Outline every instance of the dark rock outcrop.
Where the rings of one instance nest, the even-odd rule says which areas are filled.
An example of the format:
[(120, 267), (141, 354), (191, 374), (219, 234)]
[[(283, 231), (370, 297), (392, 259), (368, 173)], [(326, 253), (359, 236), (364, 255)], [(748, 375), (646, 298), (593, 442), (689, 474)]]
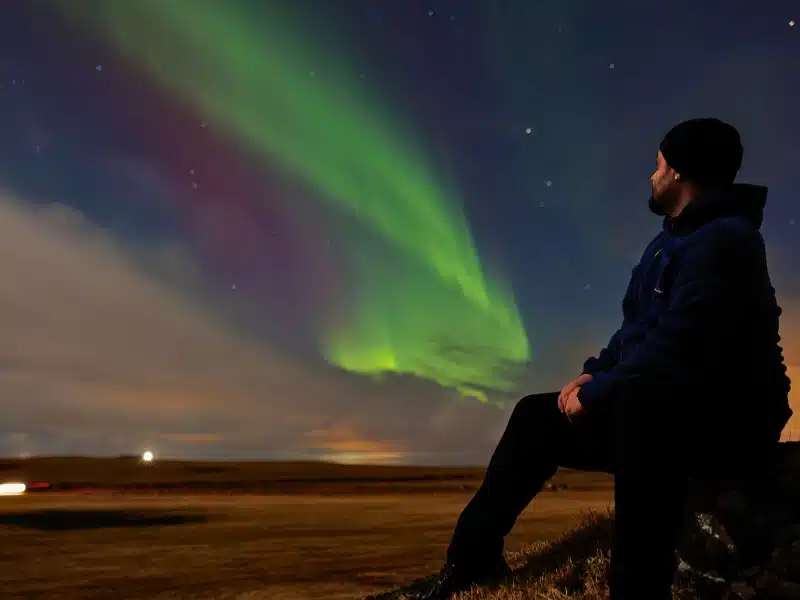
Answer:
[(777, 459), (761, 476), (726, 481), (700, 482), (693, 484), (687, 506), (686, 526), (678, 551), (680, 576), (688, 575), (708, 589), (709, 597), (719, 596), (730, 600), (781, 599), (800, 599), (800, 442), (781, 443)]

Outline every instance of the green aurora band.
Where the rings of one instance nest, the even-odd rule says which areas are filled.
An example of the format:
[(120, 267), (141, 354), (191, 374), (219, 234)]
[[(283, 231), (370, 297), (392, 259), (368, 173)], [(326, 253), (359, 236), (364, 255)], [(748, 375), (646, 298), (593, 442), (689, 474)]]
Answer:
[(330, 324), (319, 339), (327, 360), (343, 369), (362, 374), (402, 373), (422, 377), (487, 402), (486, 391), (514, 391), (513, 369), (531, 358), (527, 336), (508, 284), (486, 278), (454, 187), (434, 177), (419, 145), (409, 138), (410, 128), (383, 114), (378, 101), (341, 58), (309, 47), (301, 42), (315, 37), (294, 34), (286, 15), (277, 14), (274, 3), (262, 3), (256, 16), (232, 1), (184, 0), (110, 0), (95, 2), (61, 1), (62, 12), (108, 38), (123, 55), (146, 70), (159, 84), (177, 94), (215, 126), (222, 126), (248, 148), (301, 180), (367, 230), (367, 236), (350, 235), (345, 242), (356, 264), (352, 312), (345, 323)]

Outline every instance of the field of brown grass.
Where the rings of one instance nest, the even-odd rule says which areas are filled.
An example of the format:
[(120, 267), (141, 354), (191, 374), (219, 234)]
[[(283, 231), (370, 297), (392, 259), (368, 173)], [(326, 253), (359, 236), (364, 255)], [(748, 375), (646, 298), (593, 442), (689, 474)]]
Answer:
[[(132, 459), (39, 459), (0, 462), (0, 480), (48, 481), (56, 490), (0, 499), (0, 595), (4, 598), (47, 599), (114, 599), (221, 598), (287, 600), (321, 598), (335, 600), (354, 599), (410, 581), (439, 567), (454, 521), (480, 479), (482, 469), (443, 469), (347, 466), (308, 463), (288, 464), (252, 463), (156, 463), (146, 467)], [(583, 511), (604, 511), (611, 501), (610, 477), (563, 471), (553, 481), (567, 488), (543, 492), (521, 518), (506, 547), (519, 552), (533, 542), (553, 539), (578, 522)], [(518, 563), (528, 553), (517, 554)]]

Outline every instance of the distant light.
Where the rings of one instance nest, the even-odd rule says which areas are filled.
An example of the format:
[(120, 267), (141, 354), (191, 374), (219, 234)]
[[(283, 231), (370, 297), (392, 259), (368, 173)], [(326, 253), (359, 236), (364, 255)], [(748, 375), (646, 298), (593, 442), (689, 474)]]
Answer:
[(153, 461), (154, 459), (154, 455), (152, 451), (146, 450), (148, 451), (143, 452), (142, 457), (141, 457), (143, 462), (147, 462), (148, 463)]
[(27, 489), (25, 483), (14, 482), (12, 483), (6, 483), (0, 484), (0, 496), (12, 496), (24, 494)]
[(795, 22), (794, 20), (790, 20), (789, 22), (789, 26), (791, 27), (795, 26)]

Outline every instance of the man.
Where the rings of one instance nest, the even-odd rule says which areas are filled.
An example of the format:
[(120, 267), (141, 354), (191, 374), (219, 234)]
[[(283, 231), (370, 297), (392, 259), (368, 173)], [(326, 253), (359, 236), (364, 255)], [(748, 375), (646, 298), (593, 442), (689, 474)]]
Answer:
[(615, 522), (609, 583), (612, 600), (667, 600), (676, 569), (674, 550), (682, 521), (687, 480), (691, 477), (722, 476), (727, 472), (764, 468), (791, 413), (788, 402), (789, 387), (778, 331), (780, 311), (768, 273), (760, 227), (767, 193), (766, 187), (733, 183), (744, 154), (736, 128), (717, 119), (693, 119), (675, 126), (660, 143), (649, 208), (663, 218), (663, 229), (648, 246), (633, 273), (623, 300), (623, 323), (604, 350), (584, 363), (583, 373), (558, 392), (526, 396), (516, 405), (479, 489), (459, 517), (442, 571), (410, 597), (429, 600), (450, 598), (453, 593), (500, 579), (510, 571), (503, 558), (503, 541), (517, 518), (559, 466), (611, 472), (615, 477)]

